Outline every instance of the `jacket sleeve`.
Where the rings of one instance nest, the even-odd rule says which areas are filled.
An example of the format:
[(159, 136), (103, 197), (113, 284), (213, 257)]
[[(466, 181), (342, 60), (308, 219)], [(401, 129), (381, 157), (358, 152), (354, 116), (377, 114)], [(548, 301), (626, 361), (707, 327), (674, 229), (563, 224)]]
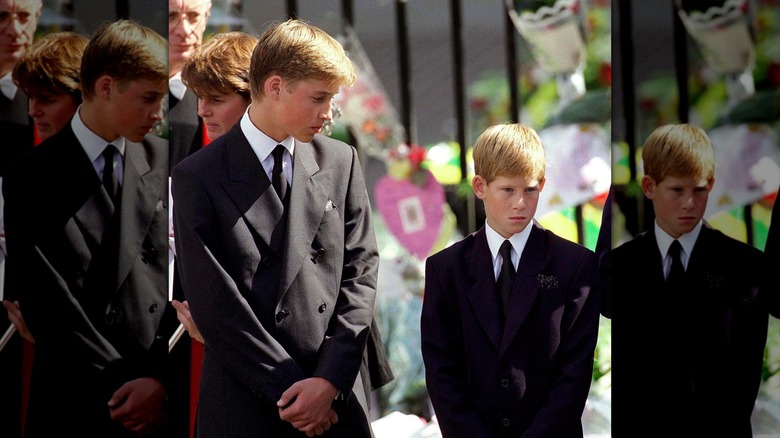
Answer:
[(371, 208), (363, 175), (355, 148), (350, 148), (352, 157), (344, 209), (344, 239), (342, 275), (336, 305), (324, 339), (314, 375), (326, 378), (338, 388), (342, 394), (350, 394), (361, 364), (373, 318), (379, 258), (371, 214)]
[(457, 316), (457, 310), (450, 307), (458, 305), (448, 295), (447, 282), (441, 278), (447, 276), (446, 270), (439, 270), (436, 262), (429, 258), (425, 267), (425, 282), (421, 320), (421, 347), (424, 364), (427, 389), (443, 436), (488, 437), (492, 435), (487, 425), (479, 417), (474, 401), (467, 393), (467, 367), (462, 336), (461, 322)]
[(561, 322), (560, 345), (556, 360), (556, 375), (547, 396), (547, 400), (535, 416), (531, 425), (523, 436), (525, 438), (535, 437), (570, 436), (581, 433), (581, 418), (588, 395), (592, 379), (594, 352), (597, 340), (599, 324), (599, 310), (601, 299), (599, 289), (595, 254), (589, 252), (585, 257), (581, 258), (569, 283), (566, 302)]

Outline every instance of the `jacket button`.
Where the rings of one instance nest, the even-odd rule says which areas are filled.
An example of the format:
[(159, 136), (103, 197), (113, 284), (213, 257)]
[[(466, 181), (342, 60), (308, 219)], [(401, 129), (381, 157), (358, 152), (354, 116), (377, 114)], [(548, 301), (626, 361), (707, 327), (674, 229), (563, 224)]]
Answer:
[(106, 323), (110, 325), (114, 323), (118, 318), (120, 314), (120, 311), (116, 309), (112, 309), (106, 316)]
[(323, 248), (319, 248), (316, 252), (316, 253), (311, 259), (311, 261), (315, 264), (317, 263), (317, 259), (325, 254), (325, 249)]
[(261, 260), (261, 265), (265, 267), (269, 266), (271, 263), (271, 259), (270, 257), (266, 257), (262, 259)]
[(501, 423), (503, 427), (509, 427), (511, 423), (509, 419), (508, 418), (504, 418)]
[(506, 388), (509, 386), (509, 380), (507, 379), (503, 379), (500, 381), (501, 387)]
[(154, 304), (150, 305), (149, 310), (150, 313), (154, 313), (157, 310), (158, 306), (156, 303), (152, 303)]
[(285, 310), (284, 310), (277, 312), (277, 314), (275, 315), (276, 321), (277, 323), (281, 323), (283, 319), (287, 317), (289, 314), (289, 312)]
[(322, 303), (318, 308), (318, 312), (323, 314), (327, 307), (326, 303)]

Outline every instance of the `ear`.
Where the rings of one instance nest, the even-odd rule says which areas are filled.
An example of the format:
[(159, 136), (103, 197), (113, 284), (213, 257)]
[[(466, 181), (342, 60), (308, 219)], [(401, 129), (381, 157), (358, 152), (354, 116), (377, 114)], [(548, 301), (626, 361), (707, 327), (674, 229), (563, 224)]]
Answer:
[(95, 87), (95, 93), (96, 97), (104, 100), (110, 98), (112, 92), (116, 92), (116, 82), (111, 76), (107, 75), (102, 75), (96, 80)]
[(475, 194), (479, 199), (483, 199), (486, 197), (488, 185), (484, 178), (480, 175), (476, 175), (472, 180), (472, 187)]
[(715, 180), (714, 176), (710, 181), (708, 185), (708, 192), (712, 192), (711, 191), (714, 185)]
[(540, 180), (539, 192), (541, 193), (545, 185), (546, 179), (547, 178), (542, 178), (541, 182)]
[(647, 198), (652, 200), (655, 196), (655, 191), (657, 187), (657, 184), (653, 178), (647, 175), (642, 177), (641, 184), (642, 189), (644, 194)]
[(267, 78), (264, 84), (264, 91), (266, 96), (273, 100), (278, 100), (280, 96), (283, 85), (283, 79), (278, 75), (272, 75)]

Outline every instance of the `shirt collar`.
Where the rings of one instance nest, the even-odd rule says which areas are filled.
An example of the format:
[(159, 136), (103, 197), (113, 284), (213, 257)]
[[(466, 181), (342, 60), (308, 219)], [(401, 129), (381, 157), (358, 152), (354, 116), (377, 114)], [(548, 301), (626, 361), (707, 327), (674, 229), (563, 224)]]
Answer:
[(71, 126), (76, 137), (89, 157), (90, 161), (94, 161), (103, 151), (108, 144), (113, 144), (124, 157), (126, 142), (125, 138), (121, 136), (111, 141), (107, 141), (93, 132), (85, 125), (80, 117), (80, 111), (81, 107), (80, 105), (71, 120)]
[(250, 105), (245, 112), (240, 121), (240, 126), (250, 145), (260, 161), (263, 162), (268, 158), (278, 144), (282, 144), (293, 157), (295, 142), (293, 137), (289, 136), (281, 142), (277, 142), (263, 132), (253, 124), (249, 117), (249, 111)]
[(10, 71), (5, 75), (0, 78), (0, 92), (9, 100), (13, 100), (17, 91), (17, 87), (13, 81), (12, 76), (12, 71)]
[(175, 97), (179, 100), (182, 100), (187, 90), (186, 86), (183, 83), (181, 76), (181, 72), (180, 72), (169, 78), (169, 89), (171, 93)]
[[(524, 230), (511, 236), (509, 239), (513, 249), (513, 262), (515, 262), (514, 258), (516, 254), (517, 260), (519, 260), (530, 235), (533, 224), (531, 221)], [(495, 261), (498, 256), (499, 249), (505, 238), (497, 232), (485, 221), (486, 235), (490, 251), (494, 261)]]
[[(702, 227), (702, 221), (700, 220), (694, 228), (688, 233), (682, 235), (677, 239), (680, 243), (686, 255), (691, 255), (694, 246)], [(659, 250), (664, 258), (667, 254), (670, 246), (675, 239), (660, 227), (656, 221), (654, 224), (654, 230)]]

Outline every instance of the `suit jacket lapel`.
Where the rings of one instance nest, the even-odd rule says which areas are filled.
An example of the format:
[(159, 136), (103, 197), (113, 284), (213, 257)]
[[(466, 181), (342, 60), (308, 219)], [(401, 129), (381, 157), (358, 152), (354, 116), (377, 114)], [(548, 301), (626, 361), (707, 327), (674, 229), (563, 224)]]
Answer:
[[(94, 250), (100, 243), (109, 220), (114, 211), (114, 207), (85, 153), (72, 131), (68, 123), (63, 133), (70, 133), (71, 137), (67, 136), (65, 142), (58, 147), (72, 150), (68, 155), (70, 163), (66, 162), (60, 162), (59, 168), (71, 175), (80, 174), (86, 177), (74, 182), (78, 186), (72, 187), (75, 193), (89, 194), (89, 196), (73, 215), (73, 223), (69, 220), (66, 226), (66, 234), (71, 242), (75, 244), (81, 237), (76, 234), (82, 234), (84, 239), (90, 243), (90, 249)], [(65, 174), (56, 179), (62, 181), (74, 180)], [(76, 228), (80, 233), (75, 233)], [(87, 179), (86, 175), (92, 175)]]
[(280, 221), (283, 215), (283, 206), (272, 188), (271, 183), (260, 162), (240, 129), (240, 124), (238, 124), (226, 134), (226, 140), (224, 150), (227, 155), (228, 169), (227, 177), (221, 183), (224, 189), (244, 215), (245, 220), (278, 257), (282, 256), (284, 237)]
[(468, 274), (474, 281), (467, 290), (466, 294), (473, 310), (486, 335), (490, 340), (495, 349), (499, 349), (501, 338), (500, 314), (491, 254), (488, 246), (484, 226), (476, 234), (473, 248), (468, 261)]
[(643, 241), (644, 249), (641, 254), (646, 258), (642, 261), (637, 261), (637, 266), (651, 266), (651, 276), (650, 281), (654, 283), (657, 288), (664, 287), (665, 281), (663, 262), (665, 255), (660, 253), (654, 227), (653, 227), (643, 235)]
[(311, 143), (296, 142), (294, 160), (294, 169), (290, 195), (289, 210), (287, 214), (287, 232), (285, 241), (282, 274), (277, 302), (281, 299), (298, 273), (304, 260), (309, 256), (308, 249), (311, 245), (325, 211), (332, 182), (330, 170), (320, 172), (320, 168), (313, 155)]
[(540, 225), (534, 220), (532, 229), (520, 259), (511, 294), (505, 328), (501, 342), (501, 355), (506, 350), (524, 322), (531, 310), (540, 290), (540, 285), (537, 279), (543, 268), (547, 250), (544, 237), (544, 232)]
[[(47, 177), (55, 182), (52, 193), (43, 195), (52, 197), (43, 201), (43, 205), (64, 202), (62, 212), (66, 215), (55, 219), (55, 227), (61, 226), (68, 245), (81, 260), (82, 275), (76, 277), (82, 280), (91, 263), (94, 253), (99, 246), (107, 223), (107, 215), (113, 207), (105, 191), (100, 189), (101, 185), (92, 165), (74, 134), (69, 123), (57, 134), (56, 147), (48, 149), (54, 157), (49, 161), (54, 164), (52, 171)], [(60, 260), (55, 254), (63, 254), (60, 247), (51, 247), (47, 245), (39, 246), (49, 260)], [(50, 227), (43, 224), (42, 228)], [(54, 268), (60, 269), (61, 265)], [(55, 252), (49, 254), (50, 250)]]
[(125, 156), (124, 177), (122, 186), (120, 228), (119, 252), (116, 288), (123, 283), (131, 268), (133, 261), (138, 256), (156, 211), (164, 208), (162, 200), (162, 193), (166, 186), (165, 180), (167, 176), (163, 169), (152, 170), (146, 157), (144, 144), (127, 142)]

